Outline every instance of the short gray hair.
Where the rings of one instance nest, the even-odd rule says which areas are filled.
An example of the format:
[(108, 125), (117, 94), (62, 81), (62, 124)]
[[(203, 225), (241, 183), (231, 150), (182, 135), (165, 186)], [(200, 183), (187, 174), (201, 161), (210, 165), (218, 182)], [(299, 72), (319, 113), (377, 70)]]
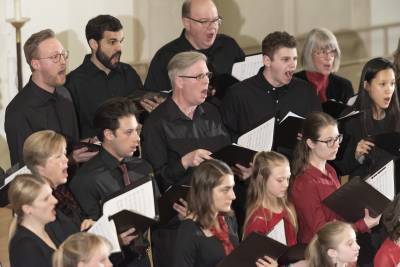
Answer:
[(335, 72), (339, 69), (340, 63), (341, 52), (336, 38), (333, 33), (329, 30), (324, 28), (316, 28), (311, 30), (307, 36), (304, 44), (302, 53), (301, 58), (301, 63), (304, 70), (309, 71), (316, 71), (316, 68), (313, 62), (312, 58), (312, 54), (319, 49), (332, 49), (336, 50), (336, 53), (333, 64), (333, 72)]
[(181, 15), (183, 19), (185, 17), (190, 17), (191, 15), (191, 6), (192, 0), (185, 0), (182, 5)]
[(188, 68), (197, 62), (203, 60), (201, 61), (207, 62), (207, 57), (203, 54), (199, 52), (193, 51), (189, 51), (185, 52), (182, 52), (175, 55), (169, 62), (167, 66), (168, 74), (169, 78), (171, 82), (172, 88), (174, 88), (174, 81), (177, 75), (180, 75), (182, 71), (186, 70)]

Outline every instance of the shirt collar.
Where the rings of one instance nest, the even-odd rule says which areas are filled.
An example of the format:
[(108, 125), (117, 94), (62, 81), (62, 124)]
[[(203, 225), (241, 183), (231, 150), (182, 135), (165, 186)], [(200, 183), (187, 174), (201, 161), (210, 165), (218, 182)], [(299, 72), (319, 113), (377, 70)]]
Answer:
[[(166, 113), (169, 118), (170, 121), (179, 120), (192, 120), (186, 116), (179, 108), (177, 104), (173, 101), (172, 97), (168, 97), (165, 102), (166, 108)], [(196, 109), (193, 116), (193, 120), (198, 117), (201, 116), (206, 113), (204, 108), (203, 107), (201, 103)]]
[(34, 105), (35, 106), (40, 106), (47, 103), (49, 101), (57, 101), (57, 95), (58, 97), (57, 88), (56, 86), (54, 93), (51, 93), (40, 87), (32, 80), (32, 76), (29, 81), (27, 86), (29, 87), (36, 96), (30, 99)]
[(260, 86), (258, 86), (264, 90), (270, 91), (274, 91), (276, 88), (279, 93), (284, 93), (288, 91), (289, 87), (289, 85), (284, 85), (280, 87), (275, 87), (271, 85), (265, 77), (263, 73), (265, 66), (261, 67), (257, 74), (257, 81)]
[(100, 150), (99, 154), (101, 159), (104, 163), (104, 164), (108, 169), (113, 170), (117, 168), (121, 163), (112, 155), (104, 148), (102, 147)]
[[(106, 74), (103, 70), (99, 69), (91, 60), (91, 55), (93, 54), (88, 54), (86, 55), (85, 56), (82, 64), (84, 67), (85, 71), (89, 74), (95, 75), (95, 74), (99, 73)], [(117, 67), (115, 69), (111, 69), (109, 74), (108, 75), (112, 74), (114, 72), (121, 72), (121, 64), (119, 63)]]
[(330, 167), (327, 162), (325, 167), (327, 171), (327, 173), (325, 174), (320, 170), (312, 165), (313, 164), (308, 164), (305, 172), (309, 175), (315, 178), (321, 179), (320, 178), (331, 180), (334, 178), (330, 170)]

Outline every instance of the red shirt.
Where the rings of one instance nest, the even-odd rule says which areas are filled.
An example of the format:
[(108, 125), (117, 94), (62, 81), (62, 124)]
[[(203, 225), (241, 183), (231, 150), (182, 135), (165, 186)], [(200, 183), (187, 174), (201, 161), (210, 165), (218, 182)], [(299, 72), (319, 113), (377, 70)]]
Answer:
[[(314, 235), (325, 223), (336, 220), (342, 220), (341, 217), (324, 205), (321, 201), (339, 188), (340, 184), (336, 172), (327, 162), (326, 167), (327, 174), (322, 173), (320, 170), (311, 165), (307, 166), (304, 172), (299, 175), (295, 178), (291, 192), (292, 201), (295, 206), (299, 225), (298, 242), (308, 244)], [(361, 219), (352, 226), (359, 232), (366, 232), (369, 230), (363, 219)]]
[(266, 208), (257, 208), (250, 217), (244, 231), (245, 236), (249, 235), (250, 233), (255, 232), (265, 235), (272, 231), (275, 225), (282, 219), (284, 220), (284, 225), (287, 245), (292, 246), (297, 244), (295, 227), (292, 224), (290, 220), (286, 210), (284, 210), (280, 213), (272, 213)]
[(379, 249), (374, 259), (374, 266), (392, 267), (396, 267), (400, 262), (400, 248), (399, 246), (395, 244), (395, 242), (389, 239), (386, 239)]
[(307, 71), (305, 73), (308, 80), (313, 86), (316, 90), (316, 92), (320, 99), (321, 103), (325, 102), (328, 100), (326, 94), (329, 81), (329, 75), (325, 75), (317, 72), (313, 72)]

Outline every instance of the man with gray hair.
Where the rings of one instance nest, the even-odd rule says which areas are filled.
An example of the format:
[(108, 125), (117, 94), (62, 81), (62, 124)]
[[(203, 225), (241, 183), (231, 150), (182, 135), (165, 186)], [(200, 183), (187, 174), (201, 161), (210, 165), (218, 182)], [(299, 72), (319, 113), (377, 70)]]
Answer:
[(219, 27), (223, 19), (218, 13), (217, 7), (212, 0), (187, 0), (183, 2), (181, 18), (184, 29), (179, 37), (165, 45), (156, 52), (151, 62), (145, 84), (145, 89), (153, 91), (162, 91), (171, 89), (171, 85), (170, 80), (167, 74), (167, 64), (174, 55), (180, 52), (196, 50), (206, 55), (215, 77), (225, 74), (230, 74), (234, 63), (244, 59), (244, 54), (242, 50), (233, 38), (223, 34), (218, 34)]
[(155, 175), (161, 189), (165, 190), (168, 186), (176, 184), (187, 184), (189, 180), (191, 169), (210, 157), (211, 153), (231, 143), (230, 137), (224, 127), (218, 110), (212, 105), (205, 102), (210, 78), (213, 74), (208, 71), (205, 54), (193, 52), (182, 52), (174, 56), (168, 64), (168, 74), (171, 80), (173, 89), (172, 97), (169, 98), (150, 114), (144, 125), (142, 134), (143, 150), (143, 157), (151, 163), (155, 171)]
[(46, 29), (31, 35), (24, 45), (24, 49), (26, 60), (30, 67), (32, 74), (28, 83), (13, 99), (6, 108), (5, 119), (5, 128), (10, 155), (12, 165), (19, 163), (23, 164), (22, 150), (25, 139), (34, 132), (42, 130), (53, 130), (65, 136), (67, 140), (70, 154), (70, 162), (81, 162), (86, 161), (95, 155), (97, 152), (88, 152), (86, 148), (77, 149), (72, 151), (73, 145), (79, 141), (79, 135), (77, 121), (74, 108), (70, 94), (63, 85), (66, 79), (66, 62), (68, 58), (68, 52), (56, 38), (54, 32), (50, 29)]

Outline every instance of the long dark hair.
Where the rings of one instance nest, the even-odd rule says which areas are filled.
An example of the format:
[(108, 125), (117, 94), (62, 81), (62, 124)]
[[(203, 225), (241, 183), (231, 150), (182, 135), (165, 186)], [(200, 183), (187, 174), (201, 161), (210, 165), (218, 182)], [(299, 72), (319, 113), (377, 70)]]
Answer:
[(388, 234), (390, 239), (394, 241), (398, 240), (400, 237), (400, 194), (398, 194), (391, 203), (387, 206), (382, 214), (382, 218), (381, 220)]
[[(368, 135), (373, 127), (373, 112), (375, 112), (376, 107), (368, 92), (366, 90), (364, 84), (366, 81), (370, 85), (372, 81), (380, 71), (388, 69), (392, 69), (396, 75), (396, 70), (395, 66), (391, 62), (384, 58), (378, 57), (370, 60), (364, 65), (361, 76), (359, 85), (358, 96), (356, 101), (353, 106), (353, 109), (356, 110), (364, 111), (361, 115), (361, 124), (363, 133), (365, 136)], [(389, 106), (386, 111), (387, 121), (386, 125), (389, 129), (384, 130), (388, 132), (396, 131), (400, 131), (399, 118), (400, 110), (397, 89), (393, 93)]]
[[(302, 134), (302, 139), (297, 142), (295, 149), (293, 153), (293, 157), (291, 169), (293, 178), (300, 174), (308, 164), (310, 153), (310, 148), (307, 143), (307, 139), (313, 140), (317, 140), (320, 136), (319, 135), (321, 128), (332, 125), (338, 125), (335, 119), (329, 115), (323, 112), (312, 112), (306, 116), (306, 118), (303, 123)], [(291, 179), (291, 183), (293, 183), (294, 179)]]
[(212, 210), (213, 205), (213, 188), (214, 188), (222, 183), (221, 177), (225, 175), (233, 175), (233, 173), (229, 166), (220, 160), (212, 159), (203, 162), (198, 166), (197, 166), (193, 172), (191, 183), (191, 187), (188, 198), (188, 206), (189, 214), (193, 215), (195, 219), (203, 228), (207, 229), (213, 226), (215, 222), (215, 217)]

